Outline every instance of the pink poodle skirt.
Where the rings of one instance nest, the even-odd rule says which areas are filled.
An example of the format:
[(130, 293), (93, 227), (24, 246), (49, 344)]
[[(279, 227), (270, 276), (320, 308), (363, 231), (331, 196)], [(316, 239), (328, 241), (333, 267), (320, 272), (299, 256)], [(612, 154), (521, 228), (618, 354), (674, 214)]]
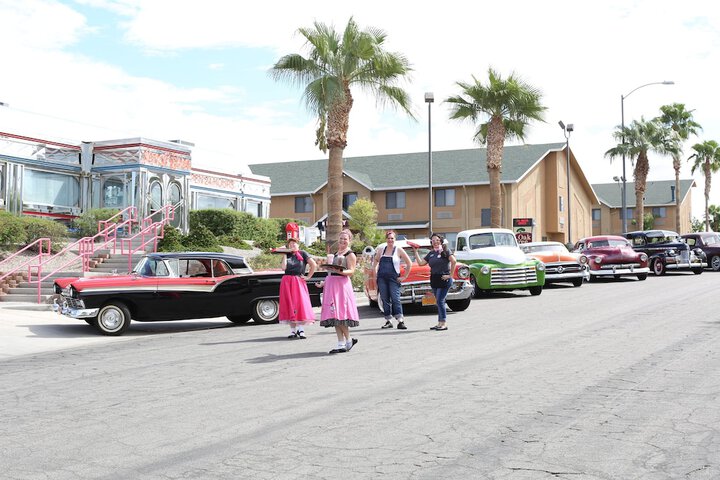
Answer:
[(341, 325), (353, 327), (359, 326), (359, 316), (350, 278), (346, 276), (334, 275), (330, 275), (326, 279), (324, 284), (320, 325), (326, 327), (337, 326)]
[(298, 276), (288, 275), (284, 275), (281, 280), (279, 302), (279, 322), (293, 322), (301, 324), (312, 324), (315, 320), (310, 298), (306, 282)]

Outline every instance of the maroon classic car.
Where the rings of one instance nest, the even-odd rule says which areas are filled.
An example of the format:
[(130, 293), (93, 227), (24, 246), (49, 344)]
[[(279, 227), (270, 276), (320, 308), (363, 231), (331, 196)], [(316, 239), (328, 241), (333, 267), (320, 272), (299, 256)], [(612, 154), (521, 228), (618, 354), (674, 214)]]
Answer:
[(697, 233), (685, 234), (681, 236), (690, 247), (691, 248), (700, 248), (706, 255), (708, 265), (712, 268), (713, 271), (720, 271), (720, 233), (714, 232), (695, 232)]
[(574, 251), (585, 255), (588, 259), (590, 281), (594, 281), (600, 278), (619, 278), (623, 276), (636, 276), (638, 280), (645, 280), (649, 274), (648, 257), (645, 253), (636, 252), (628, 240), (620, 236), (608, 235), (585, 237), (576, 243)]
[[(256, 323), (268, 323), (276, 321), (279, 313), (279, 288), (283, 270), (253, 272), (242, 257), (218, 253), (192, 252), (176, 253), (153, 253), (145, 256), (129, 274), (104, 277), (62, 278), (55, 280), (55, 292), (62, 299), (53, 306), (57, 312), (72, 318), (84, 320), (105, 335), (117, 336), (126, 331), (132, 320), (144, 322), (225, 317), (235, 323), (246, 323), (252, 318)], [(307, 284), (313, 306), (320, 306), (320, 291), (313, 280)], [(323, 279), (327, 272), (316, 272), (313, 278)]]

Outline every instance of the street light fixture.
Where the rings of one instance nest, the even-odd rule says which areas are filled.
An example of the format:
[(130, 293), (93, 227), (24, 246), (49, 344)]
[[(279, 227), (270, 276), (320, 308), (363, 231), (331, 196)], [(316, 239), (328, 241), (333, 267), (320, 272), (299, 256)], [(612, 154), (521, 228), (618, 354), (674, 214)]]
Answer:
[[(626, 158), (623, 152), (622, 159), (622, 189), (621, 193), (622, 203), (622, 209), (621, 213), (622, 221), (622, 232), (623, 234), (627, 233), (627, 211), (626, 178)], [(659, 82), (652, 82), (638, 86), (625, 95), (621, 95), (621, 131), (624, 131), (624, 100), (634, 92), (647, 86), (654, 85), (674, 85), (674, 81), (666, 81)], [(624, 144), (624, 135), (622, 140)]]
[(558, 123), (563, 130), (566, 141), (566, 171), (567, 193), (567, 244), (571, 243), (571, 222), (570, 177), (570, 154), (569, 141), (570, 133), (574, 131), (574, 127), (573, 124), (569, 124), (565, 125), (561, 119)]
[(432, 235), (433, 230), (432, 223), (432, 205), (433, 201), (432, 178), (432, 161), (431, 126), (431, 106), (434, 101), (434, 96), (433, 92), (425, 92), (425, 101), (428, 105), (428, 161), (429, 183), (429, 232), (428, 237)]

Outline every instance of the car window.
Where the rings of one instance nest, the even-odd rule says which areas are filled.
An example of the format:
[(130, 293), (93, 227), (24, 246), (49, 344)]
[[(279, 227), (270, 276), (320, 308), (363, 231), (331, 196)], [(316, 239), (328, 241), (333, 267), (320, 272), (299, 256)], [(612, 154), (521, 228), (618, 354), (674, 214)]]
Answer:
[[(641, 246), (645, 244), (645, 242), (644, 238), (640, 236), (637, 236), (632, 238), (632, 245), (637, 246)], [(648, 242), (653, 243), (653, 239), (651, 237)]]
[(611, 239), (607, 241), (607, 246), (616, 247), (625, 247), (629, 246), (629, 242), (626, 240), (621, 240), (623, 239), (618, 240), (614, 239)]
[(213, 275), (214, 277), (218, 277), (225, 276), (233, 274), (232, 269), (223, 261), (218, 259), (214, 259), (212, 263)]
[[(404, 249), (405, 251), (408, 255), (412, 263), (416, 262), (416, 258), (413, 249), (412, 249), (408, 247)], [(421, 259), (422, 258), (423, 258), (429, 253), (430, 249), (426, 247), (419, 247), (418, 249), (418, 253)]]
[(490, 247), (495, 245), (494, 239), (492, 233), (484, 233), (480, 234), (471, 235), (469, 239), (469, 245), (471, 250), (482, 248)]
[(495, 244), (498, 246), (513, 246), (513, 247), (517, 246), (517, 241), (514, 235), (509, 233), (495, 233), (494, 236)]
[(178, 272), (180, 277), (210, 277), (211, 273), (209, 269), (210, 265), (209, 261), (198, 259), (180, 259), (178, 262)]
[(138, 271), (141, 275), (147, 277), (164, 276), (168, 276), (169, 274), (167, 267), (162, 260), (155, 259), (151, 258), (145, 258), (138, 266), (134, 271)]
[(709, 235), (711, 236), (706, 236), (704, 239), (706, 245), (716, 245), (720, 244), (720, 236), (716, 235)]
[(697, 243), (695, 238), (691, 238), (685, 238), (685, 242), (689, 245), (691, 246), (695, 246), (696, 244)]

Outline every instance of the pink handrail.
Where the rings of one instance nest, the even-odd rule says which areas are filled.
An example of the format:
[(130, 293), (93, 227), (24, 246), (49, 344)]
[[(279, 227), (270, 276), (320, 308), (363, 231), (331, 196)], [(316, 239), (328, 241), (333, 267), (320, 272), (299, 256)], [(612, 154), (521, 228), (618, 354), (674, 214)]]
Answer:
[[(158, 211), (142, 219), (141, 224), (144, 227), (132, 237), (121, 239), (121, 252), (125, 255), (125, 242), (128, 241), (128, 248), (127, 252), (128, 258), (128, 272), (132, 271), (132, 262), (133, 254), (144, 250), (147, 245), (153, 242), (153, 251), (157, 251), (157, 245), (158, 239), (164, 238), (164, 226), (170, 222), (174, 217), (175, 209), (173, 205), (165, 205)], [(161, 221), (153, 221), (152, 217), (159, 212), (162, 212)], [(132, 242), (140, 236), (141, 243), (133, 249)], [(149, 239), (145, 240), (146, 235), (150, 235)]]
[[(129, 206), (107, 219), (98, 221), (98, 233), (107, 230), (108, 224), (114, 224), (118, 227), (129, 223), (131, 228), (133, 222), (137, 223), (137, 207), (133, 206)], [(129, 218), (123, 221), (119, 224), (113, 220), (117, 217), (121, 218), (127, 213), (129, 213)]]
[[(8, 257), (0, 262), (0, 269), (4, 263), (16, 257), (25, 251), (38, 244), (38, 253), (36, 256), (32, 257), (25, 262), (0, 276), (0, 281), (15, 273), (19, 270), (27, 266), (31, 263), (36, 260), (41, 264), (43, 255), (49, 255), (51, 251), (51, 238), (40, 238)], [(46, 246), (47, 251), (43, 252), (43, 246)]]

